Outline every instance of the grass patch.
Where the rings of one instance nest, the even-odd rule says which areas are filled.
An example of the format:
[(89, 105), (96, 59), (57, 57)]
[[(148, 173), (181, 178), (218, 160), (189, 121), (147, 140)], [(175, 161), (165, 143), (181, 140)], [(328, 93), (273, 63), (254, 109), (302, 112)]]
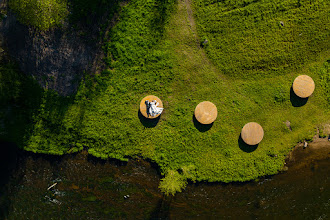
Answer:
[(209, 57), (223, 73), (237, 78), (266, 77), (283, 74), (299, 69), (305, 64), (316, 60), (320, 53), (326, 50), (330, 47), (329, 38), (329, 9), (330, 5), (328, 1), (312, 0), (314, 1), (300, 0), (277, 0), (273, 1), (259, 0), (252, 0), (240, 1), (232, 0), (226, 1), (204, 0), (195, 0), (196, 17), (198, 22), (198, 30), (201, 36), (206, 36), (209, 40), (209, 47), (206, 49)]
[[(75, 98), (62, 98), (50, 92), (44, 92), (38, 112), (33, 118), (33, 127), (26, 142), (25, 149), (36, 152), (60, 154), (78, 151), (85, 145), (91, 155), (103, 158), (115, 158), (126, 161), (128, 157), (141, 157), (150, 159), (158, 164), (164, 177), (160, 185), (163, 192), (172, 194), (183, 189), (189, 179), (193, 181), (245, 181), (276, 173), (282, 169), (285, 157), (296, 143), (305, 139), (311, 139), (316, 131), (316, 126), (329, 121), (329, 104), (327, 100), (328, 82), (328, 64), (329, 51), (325, 39), (327, 32), (321, 32), (330, 25), (324, 21), (326, 9), (322, 5), (322, 1), (307, 2), (301, 1), (301, 7), (292, 6), (291, 1), (272, 2), (266, 1), (219, 3), (211, 1), (195, 1), (196, 24), (192, 16), (190, 1), (145, 1), (133, 0), (121, 7), (118, 24), (109, 31), (104, 48), (107, 54), (106, 60), (109, 68), (101, 74), (83, 81)], [(144, 126), (138, 118), (139, 101), (148, 94), (156, 95), (162, 99), (165, 109), (157, 125), (153, 127)], [(298, 74), (308, 74), (313, 78), (316, 84), (315, 92), (304, 105), (297, 107), (290, 91), (293, 81)], [(213, 102), (218, 108), (218, 117), (211, 128), (202, 131), (193, 124), (193, 111), (198, 103), (207, 100)], [(241, 129), (247, 122), (255, 121), (263, 126), (265, 133), (264, 139), (256, 149), (246, 149), (239, 140)], [(306, 29), (303, 39), (289, 34), (296, 30)], [(209, 41), (209, 45), (204, 49), (200, 47), (201, 39), (197, 36), (205, 36)], [(311, 13), (303, 13), (306, 8), (314, 6)], [(292, 131), (285, 125), (285, 121), (290, 121)], [(277, 23), (284, 20), (284, 28)], [(291, 36), (289, 44), (283, 40)], [(309, 19), (313, 25), (307, 25)], [(318, 27), (323, 22), (324, 26)]]
[(320, 87), (323, 89), (324, 95), (326, 98), (328, 103), (326, 104), (330, 105), (330, 59), (328, 59), (321, 68), (318, 72), (319, 73), (320, 81)]

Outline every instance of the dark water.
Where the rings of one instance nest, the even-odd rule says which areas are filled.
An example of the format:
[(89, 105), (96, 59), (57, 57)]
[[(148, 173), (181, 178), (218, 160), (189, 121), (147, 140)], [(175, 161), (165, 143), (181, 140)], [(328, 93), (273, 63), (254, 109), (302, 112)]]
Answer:
[[(158, 188), (160, 176), (155, 165), (145, 161), (132, 160), (127, 163), (115, 161), (105, 161), (89, 156), (84, 152), (78, 154), (59, 157), (54, 156), (38, 155), (17, 150), (14, 144), (1, 143), (0, 174), (0, 219), (330, 219), (330, 172), (329, 147), (318, 150), (308, 149), (296, 151), (288, 165), (288, 171), (274, 176), (243, 184), (236, 184), (205, 183), (189, 184), (185, 191), (173, 197), (164, 197)], [(46, 189), (55, 183), (57, 183), (51, 190)]]

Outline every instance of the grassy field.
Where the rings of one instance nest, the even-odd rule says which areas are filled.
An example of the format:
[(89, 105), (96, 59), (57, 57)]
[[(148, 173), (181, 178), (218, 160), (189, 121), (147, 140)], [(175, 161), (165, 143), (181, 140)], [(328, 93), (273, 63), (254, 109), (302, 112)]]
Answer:
[(208, 39), (210, 43), (206, 50), (209, 56), (221, 71), (227, 75), (239, 78), (245, 78), (272, 77), (275, 75), (282, 75), (303, 67), (307, 63), (318, 60), (319, 55), (326, 49), (330, 47), (329, 22), (329, 1), (307, 0), (286, 0), (282, 1), (250, 0), (239, 1), (233, 0), (222, 1), (208, 0), (196, 0), (195, 5), (199, 32), (201, 36)]
[[(189, 181), (217, 181), (226, 182), (251, 180), (263, 176), (278, 173), (283, 167), (285, 157), (296, 143), (305, 139), (310, 140), (316, 133), (317, 127), (330, 122), (329, 24), (329, 4), (325, 1), (221, 1), (196, 0), (192, 3), (188, 0), (145, 1), (133, 0), (121, 6), (118, 22), (105, 37), (106, 61), (109, 67), (99, 75), (91, 77), (87, 76), (74, 97), (59, 97), (51, 91), (41, 93), (40, 105), (33, 115), (33, 125), (25, 134), (22, 147), (29, 151), (54, 154), (72, 153), (87, 148), (89, 153), (98, 157), (125, 160), (131, 157), (142, 157), (157, 163), (164, 178), (160, 184), (161, 190), (169, 195), (182, 190)], [(149, 93), (162, 98), (165, 109), (158, 122), (150, 122), (139, 115), (139, 101)], [(207, 100), (213, 102), (218, 107), (218, 117), (212, 126), (202, 126), (193, 119), (193, 111), (198, 103)], [(257, 122), (264, 127), (265, 137), (256, 149), (247, 146), (239, 139), (242, 126), (251, 121)], [(293, 80), (300, 74), (310, 75), (316, 83), (315, 93), (307, 101), (298, 99), (290, 90)], [(205, 47), (200, 47), (200, 42), (207, 38), (209, 42)], [(285, 124), (286, 120), (291, 123), (291, 131)]]

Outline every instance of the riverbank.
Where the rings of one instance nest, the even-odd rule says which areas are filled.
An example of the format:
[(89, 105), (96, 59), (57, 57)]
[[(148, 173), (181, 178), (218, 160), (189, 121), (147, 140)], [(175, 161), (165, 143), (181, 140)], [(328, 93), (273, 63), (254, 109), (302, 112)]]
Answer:
[[(6, 180), (5, 186), (1, 188), (1, 217), (12, 219), (30, 218), (43, 219), (76, 218), (87, 219), (91, 217), (101, 219), (133, 218), (138, 219), (167, 219), (171, 218), (182, 219), (189, 217), (262, 217), (269, 216), (288, 217), (288, 212), (291, 217), (326, 217), (330, 208), (328, 199), (330, 195), (330, 180), (328, 176), (329, 168), (330, 142), (325, 139), (317, 139), (304, 149), (300, 143), (295, 147), (287, 161), (288, 170), (276, 175), (261, 178), (257, 181), (252, 181), (244, 183), (207, 183), (203, 182), (189, 183), (186, 189), (175, 196), (165, 197), (158, 188), (160, 177), (159, 168), (154, 164), (141, 160), (130, 160), (126, 163), (115, 160), (102, 160), (91, 156), (85, 151), (73, 155), (57, 156), (51, 156), (20, 151), (14, 158), (10, 152), (11, 172), (2, 172), (2, 180)], [(50, 190), (46, 189), (54, 183), (58, 183)], [(10, 150), (14, 146), (10, 145)], [(308, 199), (304, 196), (308, 195)]]
[(308, 166), (318, 160), (328, 160), (330, 157), (330, 141), (326, 138), (321, 138), (315, 135), (312, 142), (308, 144), (308, 147), (304, 148), (303, 143), (301, 143), (297, 144), (293, 150), (288, 154), (286, 161), (286, 166), (290, 169), (296, 169), (298, 170)]
[(287, 170), (275, 175), (261, 178), (259, 180), (242, 183), (221, 184), (217, 183), (198, 183), (188, 185), (185, 191), (176, 195), (169, 204), (169, 216), (174, 219), (184, 219), (189, 217), (206, 218), (244, 219), (329, 219), (330, 207), (330, 179), (329, 174), (330, 170), (329, 166), (330, 162), (330, 142), (323, 138), (316, 138), (307, 148), (303, 149), (303, 144), (299, 143), (291, 152), (286, 161)]

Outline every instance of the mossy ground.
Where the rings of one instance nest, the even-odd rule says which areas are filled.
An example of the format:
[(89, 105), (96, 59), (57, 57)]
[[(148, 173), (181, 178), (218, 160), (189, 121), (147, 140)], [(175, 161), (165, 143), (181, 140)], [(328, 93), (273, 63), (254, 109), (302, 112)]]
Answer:
[[(329, 4), (325, 1), (281, 1), (269, 3), (269, 1), (242, 1), (227, 1), (220, 3), (216, 1), (195, 0), (193, 6), (189, 0), (145, 1), (133, 0), (121, 6), (118, 22), (105, 37), (106, 42), (104, 48), (107, 53), (106, 63), (110, 66), (102, 74), (86, 78), (74, 97), (62, 98), (49, 91), (43, 93), (38, 111), (35, 111), (32, 128), (24, 135), (24, 148), (29, 151), (55, 154), (61, 154), (79, 151), (85, 146), (91, 154), (98, 157), (125, 160), (130, 157), (142, 157), (157, 162), (164, 177), (160, 186), (165, 193), (174, 193), (181, 190), (189, 179), (195, 181), (245, 181), (276, 173), (282, 169), (285, 157), (296, 143), (305, 139), (311, 139), (319, 125), (329, 122), (329, 47)], [(148, 94), (156, 95), (162, 99), (165, 109), (158, 122), (150, 122), (139, 115), (139, 101)], [(206, 100), (213, 102), (218, 107), (218, 117), (212, 126), (206, 127), (199, 124), (192, 118), (195, 105)], [(254, 149), (246, 145), (240, 140), (240, 132), (245, 123), (252, 121), (258, 122), (264, 128), (265, 134), (263, 141)], [(294, 78), (301, 74), (308, 74), (315, 80), (316, 88), (314, 94), (307, 100), (302, 100), (294, 96), (291, 87)], [(200, 42), (205, 36), (210, 42), (205, 48), (200, 47)], [(285, 121), (290, 121), (292, 131), (285, 125)], [(284, 26), (280, 25), (279, 21), (284, 21)], [(298, 35), (303, 32), (302, 38)]]

